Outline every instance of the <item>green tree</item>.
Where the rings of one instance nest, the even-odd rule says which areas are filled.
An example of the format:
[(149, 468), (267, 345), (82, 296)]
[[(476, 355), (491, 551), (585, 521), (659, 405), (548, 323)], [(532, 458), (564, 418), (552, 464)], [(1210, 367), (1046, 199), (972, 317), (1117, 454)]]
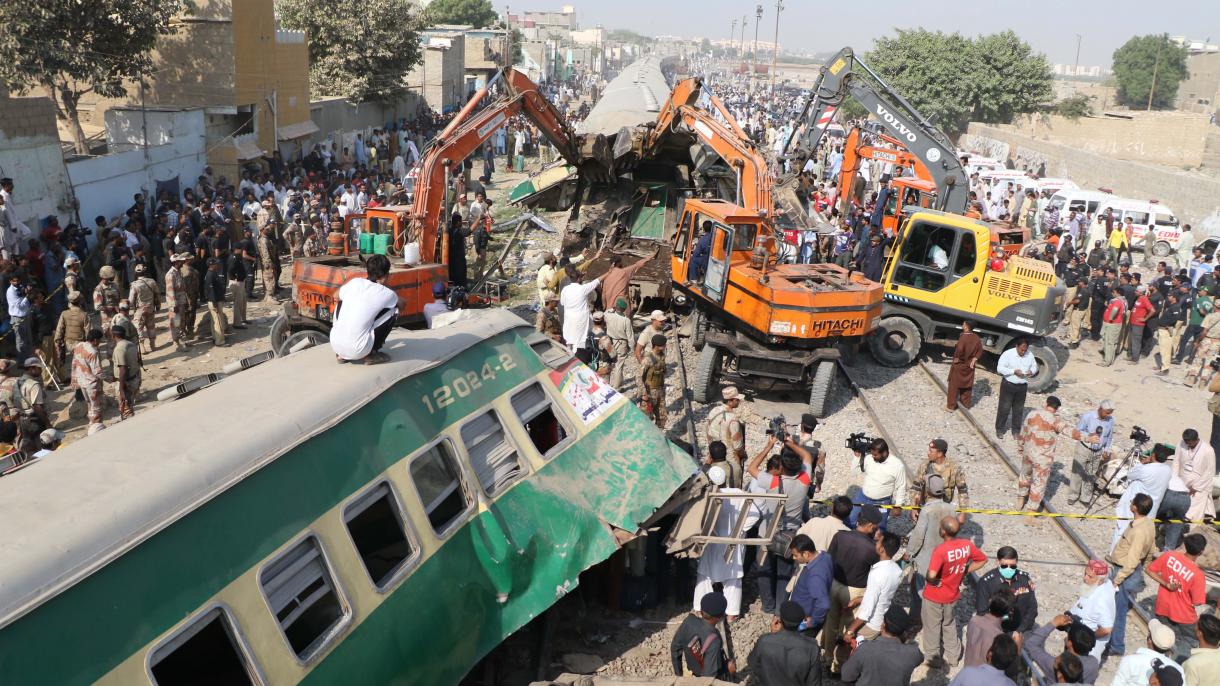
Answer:
[(1054, 112), (1071, 120), (1075, 120), (1082, 117), (1091, 116), (1093, 113), (1092, 103), (1093, 97), (1082, 94), (1077, 94), (1059, 101), (1054, 108)]
[(1188, 77), (1185, 48), (1169, 42), (1167, 36), (1147, 35), (1131, 38), (1114, 52), (1112, 67), (1118, 88), (1117, 95), (1120, 102), (1134, 108), (1146, 108), (1149, 104), (1149, 95), (1153, 90), (1154, 72), (1155, 76), (1155, 91), (1152, 96), (1151, 105), (1158, 108), (1172, 107), (1181, 81)]
[(1009, 31), (983, 36), (973, 41), (973, 72), (970, 78), (972, 85), (972, 120), (988, 123), (1010, 123), (1017, 114), (1035, 111), (1053, 99), (1051, 67), (1043, 55), (1034, 53), (1029, 45), (1023, 41), (1013, 31)]
[(310, 53), (310, 83), (313, 94), (339, 95), (354, 103), (370, 101), (393, 102), (407, 93), (406, 75), (421, 59), (419, 24), (412, 0), (277, 0), (276, 9), (282, 27), (294, 30), (303, 30), (307, 33)]
[(512, 37), (512, 60), (511, 64), (515, 65), (524, 62), (524, 54), (522, 46), (525, 39), (521, 31), (516, 28), (511, 29)]
[(860, 102), (849, 96), (843, 99), (838, 108), (835, 117), (840, 123), (858, 119), (862, 119), (867, 117), (869, 113)]
[(709, 39), (705, 37), (701, 40), (699, 50), (702, 53), (706, 54), (712, 51), (712, 47), (711, 43)]
[(1034, 111), (1050, 99), (1052, 76), (1045, 57), (1036, 53), (1011, 31), (971, 39), (960, 34), (916, 30), (898, 30), (896, 36), (878, 39), (865, 59), (890, 86), (948, 133), (962, 133), (971, 119), (992, 123), (1008, 123), (1017, 114)]
[(469, 25), (475, 28), (482, 28), (491, 26), (497, 22), (498, 16), (490, 0), (433, 0), (424, 11), (424, 20), (428, 26), (441, 24), (464, 25)]
[(57, 117), (70, 124), (76, 153), (88, 154), (88, 146), (79, 118), (78, 105), (82, 96), (91, 92), (106, 98), (123, 98), (132, 81), (150, 72), (153, 65), (151, 53), (158, 36), (175, 33), (170, 19), (189, 7), (187, 0), (89, 0), (85, 2), (53, 2), (30, 4), (10, 2), (0, 4), (0, 83), (16, 93), (23, 93), (35, 86), (43, 87), (55, 105)]

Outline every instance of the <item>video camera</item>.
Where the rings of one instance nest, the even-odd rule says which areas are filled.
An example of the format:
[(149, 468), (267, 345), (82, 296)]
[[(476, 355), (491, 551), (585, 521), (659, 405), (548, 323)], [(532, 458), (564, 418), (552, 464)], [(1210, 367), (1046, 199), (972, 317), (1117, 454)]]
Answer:
[(1138, 444), (1148, 443), (1151, 440), (1149, 435), (1145, 430), (1138, 426), (1134, 426), (1130, 435), (1129, 438)]
[(1220, 356), (1214, 358), (1208, 362), (1209, 367), (1214, 371), (1220, 371)]
[(868, 453), (871, 445), (875, 439), (863, 432), (850, 434), (845, 443), (846, 447), (853, 452), (864, 454)]
[(786, 428), (787, 424), (785, 418), (781, 416), (779, 417), (774, 417), (769, 420), (767, 429), (765, 431), (766, 435), (773, 435), (778, 442), (784, 442), (787, 438), (788, 434)]

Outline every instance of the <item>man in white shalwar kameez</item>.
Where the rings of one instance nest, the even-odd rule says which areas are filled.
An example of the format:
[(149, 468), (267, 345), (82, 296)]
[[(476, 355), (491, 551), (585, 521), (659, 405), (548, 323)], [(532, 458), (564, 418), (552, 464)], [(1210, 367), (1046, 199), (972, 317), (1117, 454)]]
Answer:
[[(711, 592), (715, 583), (723, 584), (723, 592), (728, 602), (727, 614), (730, 622), (740, 615), (741, 607), (745, 546), (736, 545), (729, 561), (725, 561), (726, 543), (709, 543), (704, 549), (698, 563), (697, 582), (694, 593), (694, 607), (697, 611), (704, 595)], [(712, 535), (720, 537), (731, 536), (734, 524), (746, 506), (745, 498), (724, 499)], [(726, 475), (724, 469), (714, 465), (708, 471), (708, 477), (718, 488), (719, 493), (739, 493), (746, 496), (746, 491), (735, 488), (725, 488)], [(762, 513), (757, 503), (752, 503), (745, 515), (745, 521), (740, 531), (747, 531), (760, 520)]]

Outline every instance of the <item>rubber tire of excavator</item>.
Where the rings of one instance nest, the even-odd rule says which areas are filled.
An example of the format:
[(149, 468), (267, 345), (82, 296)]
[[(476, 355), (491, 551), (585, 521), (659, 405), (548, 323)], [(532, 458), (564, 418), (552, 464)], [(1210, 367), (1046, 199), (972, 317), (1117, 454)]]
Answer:
[(700, 310), (696, 306), (691, 313), (691, 339), (693, 348), (697, 351), (701, 351), (705, 347), (707, 327), (706, 319)]
[(280, 356), (279, 351), (283, 344), (293, 333), (287, 316), (280, 314), (273, 322), (270, 328), (269, 333), (271, 348), (276, 354), (277, 358)]
[(829, 404), (837, 374), (838, 363), (833, 360), (822, 360), (817, 363), (810, 391), (809, 412), (819, 419), (828, 415)]
[(304, 341), (308, 341), (312, 344), (308, 347), (314, 347), (324, 344), (329, 340), (327, 335), (319, 331), (311, 329), (304, 329), (292, 334), (285, 339), (276, 352), (278, 357), (286, 357), (292, 354), (292, 348)]
[[(918, 325), (907, 317), (891, 316), (881, 320), (873, 333), (868, 336), (869, 349), (872, 355), (882, 366), (893, 367), (903, 367), (913, 363), (918, 359), (923, 340), (922, 333)], [(900, 349), (888, 349), (885, 339), (893, 332), (905, 337), (904, 343)]]
[(1058, 359), (1053, 351), (1047, 347), (1030, 345), (1030, 352), (1034, 355), (1038, 368), (1037, 374), (1027, 382), (1028, 391), (1039, 393), (1049, 390), (1054, 383), (1059, 369)]
[(715, 387), (723, 353), (715, 345), (705, 345), (697, 358), (691, 388), (692, 400), (704, 404), (714, 403), (715, 395)]

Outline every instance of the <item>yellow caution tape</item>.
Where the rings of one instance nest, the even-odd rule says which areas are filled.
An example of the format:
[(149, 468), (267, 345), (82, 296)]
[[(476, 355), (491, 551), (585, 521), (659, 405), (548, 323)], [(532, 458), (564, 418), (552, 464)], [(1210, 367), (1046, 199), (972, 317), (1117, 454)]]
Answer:
[[(1017, 511), (1000, 509), (956, 508), (957, 513), (1023, 517), (1030, 518), (1055, 518), (1112, 521), (1132, 521), (1133, 517), (1120, 517), (1112, 515), (1054, 512), (1022, 510)], [(1154, 523), (1203, 524), (1216, 525), (1215, 521), (1211, 520), (1163, 519), (1154, 519)], [(922, 506), (910, 506), (876, 505), (882, 509), (897, 509), (905, 511), (916, 511), (921, 510)], [(810, 501), (817, 504), (831, 505), (833, 500)]]

